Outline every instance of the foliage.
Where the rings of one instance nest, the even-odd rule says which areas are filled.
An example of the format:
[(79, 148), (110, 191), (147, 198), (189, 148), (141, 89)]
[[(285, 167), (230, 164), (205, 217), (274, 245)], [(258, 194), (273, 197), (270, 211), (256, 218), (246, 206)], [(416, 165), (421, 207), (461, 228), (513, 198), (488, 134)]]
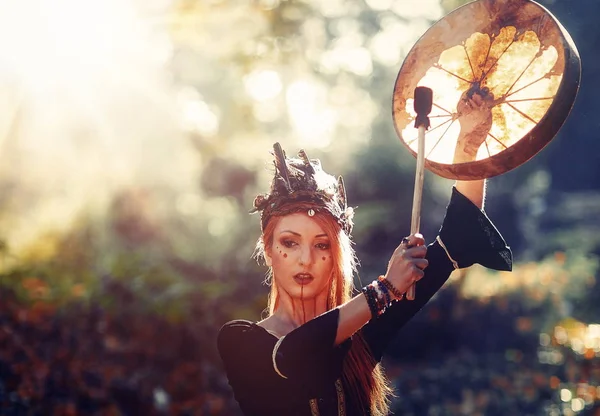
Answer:
[[(7, 88), (2, 121), (0, 185), (0, 288), (16, 309), (10, 319), (22, 312), (43, 320), (59, 316), (68, 325), (99, 307), (115, 319), (156, 320), (175, 331), (197, 331), (198, 358), (217, 374), (220, 370), (213, 339), (221, 323), (234, 318), (259, 319), (266, 302), (265, 269), (251, 258), (260, 231), (257, 217), (247, 215), (254, 196), (267, 188), (272, 171), (268, 150), (278, 140), (289, 153), (304, 147), (310, 157), (319, 157), (328, 171), (344, 175), (350, 204), (357, 207), (354, 241), (361, 264), (360, 277), (380, 274), (395, 246), (409, 230), (415, 161), (398, 142), (391, 121), (391, 91), (403, 57), (430, 24), (465, 0), (418, 0), (419, 7), (408, 7), (405, 0), (251, 0), (180, 0), (165, 8), (141, 5), (142, 23), (111, 2), (101, 3), (96, 17), (100, 34), (104, 25), (118, 35), (120, 42), (111, 43), (116, 56), (101, 48), (75, 49), (78, 53), (52, 57), (47, 76), (27, 77)], [(486, 211), (512, 247), (518, 261), (513, 274), (494, 273), (475, 268), (461, 275), (407, 328), (396, 349), (397, 355), (451, 363), (455, 360), (474, 378), (478, 368), (471, 355), (486, 347), (498, 355), (489, 359), (503, 370), (493, 383), (508, 385), (516, 382), (526, 365), (513, 357), (535, 357), (540, 332), (550, 333), (557, 322), (570, 316), (590, 325), (599, 317), (598, 256), (600, 252), (597, 163), (593, 160), (600, 142), (594, 139), (595, 79), (591, 75), (600, 61), (595, 58), (597, 2), (543, 1), (571, 33), (583, 57), (583, 87), (568, 121), (549, 146), (524, 166), (489, 181)], [(435, 236), (450, 193), (451, 182), (427, 173), (421, 228), (428, 242)], [(547, 387), (558, 368), (547, 374), (539, 390), (556, 395), (560, 386)], [(205, 387), (215, 398), (230, 398), (222, 384)], [(143, 42), (128, 28), (149, 26), (149, 42)], [(72, 10), (86, 24), (84, 9)], [(110, 65), (80, 65), (112, 62), (120, 71), (112, 71)], [(415, 382), (399, 376), (400, 387)], [(82, 40), (91, 33), (78, 26)], [(464, 360), (460, 349), (470, 351)]]

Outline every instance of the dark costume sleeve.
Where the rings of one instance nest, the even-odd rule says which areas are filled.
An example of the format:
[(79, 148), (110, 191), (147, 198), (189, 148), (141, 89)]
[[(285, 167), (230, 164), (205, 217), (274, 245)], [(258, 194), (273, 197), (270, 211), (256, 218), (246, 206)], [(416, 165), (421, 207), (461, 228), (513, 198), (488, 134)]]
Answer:
[[(331, 386), (341, 373), (343, 359), (349, 347), (349, 341), (334, 348), (339, 316), (339, 309), (333, 309), (299, 327), (282, 338), (274, 354), (274, 349), (278, 340), (256, 324), (245, 321), (231, 321), (221, 328), (217, 341), (218, 347), (228, 378), (236, 399), (246, 415), (285, 414), (292, 404), (288, 400), (298, 400), (298, 406), (306, 406), (309, 398), (318, 397), (326, 386)], [(291, 398), (283, 400), (289, 390), (296, 392)], [(281, 374), (276, 373), (273, 363), (274, 359), (278, 370)]]
[[(453, 187), (452, 195), (439, 235), (450, 255), (458, 264), (459, 268), (465, 268), (477, 263), (496, 270), (512, 270), (512, 253), (501, 235), (484, 212)], [(395, 302), (386, 312), (363, 327), (362, 332), (376, 360), (380, 361), (385, 349), (401, 327), (407, 322), (423, 307), (448, 279), (454, 267), (441, 244), (437, 240), (428, 246), (426, 257), (430, 261), (423, 278), (416, 283), (416, 295), (413, 301), (404, 300)]]

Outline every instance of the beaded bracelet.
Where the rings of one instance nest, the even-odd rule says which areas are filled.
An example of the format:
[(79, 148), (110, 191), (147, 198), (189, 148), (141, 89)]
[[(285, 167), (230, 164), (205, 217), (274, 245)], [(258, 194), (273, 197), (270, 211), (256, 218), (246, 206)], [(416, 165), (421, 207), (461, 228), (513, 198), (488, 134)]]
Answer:
[(378, 280), (374, 280), (372, 283), (364, 287), (361, 291), (365, 295), (369, 308), (371, 312), (372, 318), (376, 318), (385, 312), (385, 310), (392, 304), (392, 298), (390, 294), (390, 288)]
[(391, 304), (392, 300), (389, 289), (388, 288), (385, 284), (381, 284), (378, 280), (377, 285), (380, 290), (381, 290), (384, 300), (387, 305)]
[(384, 311), (386, 309), (387, 305), (385, 298), (382, 291), (381, 292), (380, 286), (374, 282), (372, 282), (372, 287), (377, 299), (378, 315), (381, 315)]
[(397, 300), (401, 300), (403, 298), (404, 294), (402, 293), (397, 289), (382, 275), (378, 276), (378, 281), (385, 287), (394, 295)]
[(362, 288), (362, 292), (366, 298), (369, 308), (371, 312), (372, 318), (376, 318), (380, 314), (376, 293), (374, 293), (374, 289), (370, 284)]

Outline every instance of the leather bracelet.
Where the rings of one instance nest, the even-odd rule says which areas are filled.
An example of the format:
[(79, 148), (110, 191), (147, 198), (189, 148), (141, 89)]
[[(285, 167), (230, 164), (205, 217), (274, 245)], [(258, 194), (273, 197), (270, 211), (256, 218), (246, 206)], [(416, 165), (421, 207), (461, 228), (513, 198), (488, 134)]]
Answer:
[(382, 275), (378, 276), (378, 281), (384, 286), (394, 295), (397, 300), (401, 300), (404, 296), (404, 294), (402, 293), (397, 289)]
[(389, 288), (382, 282), (381, 282), (377, 280), (375, 282), (381, 291), (383, 295), (384, 299), (386, 305), (390, 305), (392, 301), (392, 297), (391, 297)]

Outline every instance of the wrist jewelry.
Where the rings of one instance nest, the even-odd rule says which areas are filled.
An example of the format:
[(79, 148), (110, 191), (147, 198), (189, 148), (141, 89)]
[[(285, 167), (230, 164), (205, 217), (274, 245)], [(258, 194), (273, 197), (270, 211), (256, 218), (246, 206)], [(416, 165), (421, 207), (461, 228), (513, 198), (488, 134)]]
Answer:
[(387, 305), (391, 304), (392, 300), (389, 289), (388, 288), (386, 285), (382, 284), (378, 281), (378, 285), (377, 285), (381, 292), (382, 292), (384, 300)]
[(367, 301), (369, 308), (370, 309), (372, 318), (376, 318), (379, 314), (379, 308), (377, 302), (377, 298), (371, 285), (368, 285), (362, 288), (362, 292), (364, 295)]
[(369, 308), (371, 312), (372, 318), (376, 318), (385, 312), (385, 310), (392, 304), (392, 299), (389, 287), (378, 280), (374, 280), (372, 283), (362, 288), (362, 292), (366, 298)]
[(402, 293), (397, 289), (382, 275), (378, 276), (378, 281), (392, 293), (397, 300), (401, 300), (403, 298), (404, 294)]

